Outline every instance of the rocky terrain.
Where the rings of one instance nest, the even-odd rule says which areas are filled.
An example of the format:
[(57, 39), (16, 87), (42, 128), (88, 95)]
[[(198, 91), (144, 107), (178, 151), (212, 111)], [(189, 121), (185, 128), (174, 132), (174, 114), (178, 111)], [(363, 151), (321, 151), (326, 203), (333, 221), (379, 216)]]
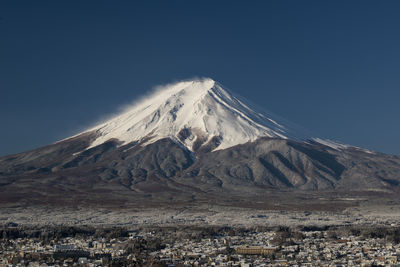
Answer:
[(216, 200), (241, 198), (245, 200), (257, 197), (268, 199), (272, 193), (275, 196), (284, 199), (287, 193), (300, 191), (321, 192), (335, 190), (339, 193), (384, 192), (390, 195), (397, 192), (400, 179), (400, 161), (399, 157), (352, 149), (337, 151), (317, 143), (309, 144), (281, 139), (262, 138), (256, 141), (217, 151), (200, 151), (193, 154), (183, 147), (169, 139), (163, 139), (146, 146), (130, 144), (118, 147), (118, 141), (112, 140), (101, 145), (85, 150), (90, 140), (90, 134), (77, 137), (36, 150), (6, 157), (0, 159), (1, 178), (0, 199), (2, 203), (16, 202), (25, 203), (72, 203), (76, 202), (109, 203), (175, 201), (202, 201), (208, 199)]

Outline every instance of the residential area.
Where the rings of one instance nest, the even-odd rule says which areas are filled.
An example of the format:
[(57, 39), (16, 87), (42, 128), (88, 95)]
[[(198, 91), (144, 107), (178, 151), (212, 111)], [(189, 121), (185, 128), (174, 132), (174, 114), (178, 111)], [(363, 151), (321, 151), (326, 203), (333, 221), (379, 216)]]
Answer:
[(129, 230), (118, 228), (103, 229), (66, 227), (59, 229), (23, 229), (8, 226), (1, 229), (0, 254), (0, 266), (239, 266), (243, 267), (248, 266), (396, 266), (400, 257), (400, 232), (398, 228), (328, 227), (323, 229), (310, 227), (294, 229), (284, 227), (245, 229), (225, 227), (167, 227), (145, 228)]

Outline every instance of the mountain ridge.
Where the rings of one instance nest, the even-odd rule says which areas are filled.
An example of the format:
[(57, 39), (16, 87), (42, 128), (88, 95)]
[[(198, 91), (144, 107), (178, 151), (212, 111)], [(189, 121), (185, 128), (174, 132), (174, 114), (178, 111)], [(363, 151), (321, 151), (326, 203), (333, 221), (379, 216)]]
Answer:
[[(313, 137), (292, 137), (290, 128), (256, 112), (214, 82), (209, 80), (185, 82), (172, 85), (159, 93), (156, 100), (151, 97), (119, 115), (82, 133), (38, 149), (0, 158), (0, 203), (22, 202), (27, 203), (69, 203), (73, 202), (98, 203), (166, 203), (173, 201), (223, 201), (251, 199), (268, 199), (272, 194), (277, 202), (294, 193), (322, 195), (329, 191), (352, 196), (356, 192), (380, 192), (396, 196), (400, 189), (400, 157), (378, 153)], [(268, 121), (265, 126), (258, 123)]]

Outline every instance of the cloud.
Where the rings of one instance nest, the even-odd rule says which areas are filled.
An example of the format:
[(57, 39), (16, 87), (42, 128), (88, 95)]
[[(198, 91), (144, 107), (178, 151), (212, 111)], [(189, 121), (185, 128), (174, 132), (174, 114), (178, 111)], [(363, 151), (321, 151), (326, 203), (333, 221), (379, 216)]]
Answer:
[(142, 95), (131, 101), (130, 103), (121, 105), (117, 107), (115, 112), (107, 114), (102, 114), (100, 118), (86, 126), (81, 128), (75, 136), (88, 131), (93, 130), (103, 124), (133, 109), (140, 108), (141, 105), (148, 105), (152, 99), (162, 98), (164, 99), (171, 94), (170, 90), (174, 90), (177, 85), (182, 84), (182, 86), (187, 83), (206, 80), (211, 78), (203, 77), (192, 77), (192, 78), (180, 80), (176, 80), (172, 82), (165, 84), (161, 85), (157, 85), (148, 91), (148, 93)]

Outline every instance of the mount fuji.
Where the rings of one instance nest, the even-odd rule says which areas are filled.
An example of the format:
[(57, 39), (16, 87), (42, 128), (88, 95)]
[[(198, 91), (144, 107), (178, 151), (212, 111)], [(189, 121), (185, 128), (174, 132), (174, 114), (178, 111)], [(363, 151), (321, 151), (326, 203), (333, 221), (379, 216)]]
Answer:
[(212, 142), (216, 143), (213, 151), (224, 149), (237, 145), (252, 142), (262, 137), (288, 139), (300, 141), (314, 141), (335, 148), (343, 148), (348, 146), (332, 141), (313, 137), (289, 122), (265, 111), (251, 105), (245, 99), (241, 99), (230, 92), (212, 79), (207, 79), (185, 81), (165, 86), (160, 89), (155, 93), (131, 107), (127, 108), (122, 114), (90, 129), (85, 132), (96, 132), (97, 136), (89, 148), (102, 144), (112, 139), (118, 140), (125, 144), (133, 142), (141, 142), (142, 146), (164, 138), (169, 138), (181, 144), (191, 151), (196, 151), (202, 146)]
[(147, 139), (146, 144), (164, 138), (169, 138), (180, 143), (192, 151), (203, 144), (210, 142), (214, 138), (218, 138), (219, 143), (215, 150), (223, 149), (255, 140), (261, 137), (288, 138), (299, 139), (304, 138), (292, 129), (275, 121), (271, 117), (257, 112), (227, 91), (221, 85), (210, 79), (181, 82), (164, 87), (162, 91), (158, 92), (130, 108), (120, 115), (88, 131), (95, 131), (100, 135), (90, 146), (95, 146), (103, 143), (110, 139), (115, 138), (125, 143)]
[(55, 203), (85, 202), (96, 203), (167, 203), (174, 200), (201, 201), (224, 198), (260, 198), (281, 192), (317, 192), (379, 192), (398, 193), (400, 182), (400, 158), (330, 141), (310, 135), (296, 126), (274, 115), (262, 111), (238, 97), (213, 80), (208, 78), (180, 82), (164, 86), (151, 95), (142, 99), (113, 118), (74, 136), (35, 150), (0, 158), (0, 202)]

